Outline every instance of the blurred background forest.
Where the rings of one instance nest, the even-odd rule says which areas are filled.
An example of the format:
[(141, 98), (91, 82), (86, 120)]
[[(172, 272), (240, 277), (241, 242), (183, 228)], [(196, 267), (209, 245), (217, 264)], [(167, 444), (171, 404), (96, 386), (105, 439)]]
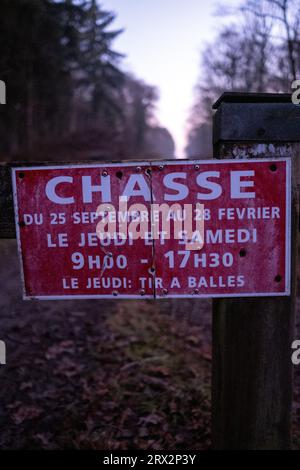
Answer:
[(69, 0), (58, 1), (46, 0), (1, 0), (0, 37), (0, 75), (7, 85), (7, 105), (1, 107), (0, 125), (1, 155), (4, 160), (9, 155), (17, 158), (54, 159), (94, 158), (103, 159), (140, 158), (145, 156), (154, 157), (166, 156), (174, 157), (174, 140), (166, 129), (159, 127), (155, 119), (154, 110), (158, 95), (157, 89), (122, 71), (122, 55), (115, 51), (113, 45), (114, 40), (122, 31), (113, 29), (115, 14), (105, 10), (94, 0), (75, 1)]
[[(0, 396), (0, 449), (132, 449), (208, 449), (210, 444), (211, 305), (208, 299), (145, 301), (96, 301), (22, 302), (16, 240), (0, 240), (1, 268), (0, 335), (7, 343), (7, 365), (0, 368), (1, 389)], [(180, 158), (175, 147), (176, 137), (157, 116), (160, 92), (158, 84), (128, 72), (124, 64), (125, 57), (115, 47), (116, 39), (127, 32), (115, 26), (118, 12), (107, 7), (110, 1), (82, 0), (0, 0), (0, 79), (7, 84), (7, 104), (0, 107), (0, 157), (2, 161), (22, 160), (41, 161), (116, 160), (134, 158)], [(290, 92), (292, 80), (300, 78), (300, 0), (224, 0), (215, 10), (215, 34), (207, 39), (198, 55), (199, 79), (195, 81), (194, 98), (186, 117), (186, 134), (185, 151), (188, 158), (212, 158), (212, 103), (225, 91), (258, 92)], [(293, 446), (300, 449), (300, 371), (295, 372), (295, 389), (293, 411)], [(176, 15), (177, 5), (185, 0), (173, 0), (169, 15)], [(188, 9), (192, 3), (211, 4), (211, 0), (188, 0)], [(181, 55), (176, 50), (171, 59), (181, 62)], [(173, 78), (179, 94), (182, 83)], [(297, 304), (298, 332), (300, 302), (298, 297)], [(163, 35), (160, 31), (153, 26), (153, 35)], [(152, 0), (157, 9), (164, 2)], [(199, 15), (199, 35), (203, 23)], [(187, 14), (194, 16), (192, 7)]]
[(291, 92), (291, 83), (300, 76), (300, 0), (244, 0), (239, 3), (237, 8), (228, 8), (225, 1), (216, 9), (216, 16), (229, 19), (223, 25), (214, 41), (207, 45), (201, 57), (201, 77), (195, 88), (195, 102), (190, 115), (188, 139), (186, 151), (189, 158), (198, 156), (202, 158), (208, 155), (212, 156), (211, 142), (212, 138), (212, 103), (225, 91), (252, 92)]
[[(114, 27), (117, 13), (108, 10), (97, 0), (2, 0), (0, 24), (0, 78), (7, 83), (7, 105), (0, 108), (0, 157), (4, 159), (15, 158), (43, 159), (97, 158), (104, 159), (173, 157), (175, 153), (174, 139), (168, 130), (159, 123), (155, 112), (160, 89), (125, 71), (123, 66), (124, 56), (115, 50), (114, 42), (118, 36), (127, 32)], [(215, 23), (219, 26), (214, 38), (202, 44), (199, 69), (199, 80), (195, 85), (194, 100), (187, 120), (186, 157), (212, 157), (211, 134), (212, 104), (223, 91), (280, 92), (291, 91), (291, 82), (299, 76), (300, 61), (299, 0), (242, 0), (238, 2), (224, 2), (215, 8)]]

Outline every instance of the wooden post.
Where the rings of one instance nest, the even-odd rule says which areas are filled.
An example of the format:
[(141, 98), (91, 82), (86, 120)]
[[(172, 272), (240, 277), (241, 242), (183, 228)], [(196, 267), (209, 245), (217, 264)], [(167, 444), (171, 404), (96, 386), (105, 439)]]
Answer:
[[(292, 104), (291, 95), (273, 94), (254, 94), (224, 93), (214, 106), (214, 151), (217, 158), (232, 158), (236, 159), (291, 156), (293, 184), (292, 195), (292, 227), (291, 240), (292, 262), (291, 273), (292, 291), (290, 297), (271, 297), (216, 299), (213, 303), (213, 368), (212, 391), (212, 422), (213, 446), (217, 449), (289, 449), (291, 444), (292, 365), (291, 360), (291, 344), (293, 339), (294, 317), (296, 294), (296, 270), (298, 219), (298, 207), (297, 182), (299, 173), (300, 149), (300, 107)], [(264, 270), (264, 259), (257, 261), (257, 270)]]

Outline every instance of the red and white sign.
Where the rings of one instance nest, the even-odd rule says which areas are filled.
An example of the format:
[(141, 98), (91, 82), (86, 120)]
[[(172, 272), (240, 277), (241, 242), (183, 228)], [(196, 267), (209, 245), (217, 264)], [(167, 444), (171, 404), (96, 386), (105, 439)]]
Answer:
[[(18, 243), (23, 275), (24, 299), (108, 298), (215, 297), (288, 295), (290, 291), (290, 159), (275, 159), (139, 162), (111, 164), (99, 164), (23, 167), (13, 169), (14, 200)], [(170, 231), (160, 223), (159, 208), (163, 205)], [(193, 231), (187, 231), (184, 222), (189, 216)], [(105, 226), (109, 220), (109, 234)]]

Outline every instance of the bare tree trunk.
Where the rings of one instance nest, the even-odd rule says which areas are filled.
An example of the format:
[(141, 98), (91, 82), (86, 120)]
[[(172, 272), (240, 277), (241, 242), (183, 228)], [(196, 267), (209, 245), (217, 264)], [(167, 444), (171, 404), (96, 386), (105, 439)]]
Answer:
[(296, 80), (296, 67), (294, 53), (294, 43), (291, 37), (291, 34), (290, 25), (287, 17), (288, 3), (289, 0), (283, 0), (282, 11), (283, 9), (283, 20), (286, 32), (287, 38), (288, 56), (289, 58), (290, 72), (293, 80)]
[(27, 84), (27, 99), (26, 120), (26, 131), (27, 149), (29, 152), (32, 150), (34, 137), (34, 133), (33, 112), (33, 85), (32, 80), (29, 80)]

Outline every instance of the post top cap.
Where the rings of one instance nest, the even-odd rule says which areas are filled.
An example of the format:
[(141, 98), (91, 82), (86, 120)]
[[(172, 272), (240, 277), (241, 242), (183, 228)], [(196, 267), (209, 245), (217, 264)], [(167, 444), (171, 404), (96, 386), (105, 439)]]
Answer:
[(291, 93), (257, 93), (235, 92), (224, 92), (212, 106), (213, 109), (217, 109), (223, 102), (230, 103), (292, 103), (291, 98)]

